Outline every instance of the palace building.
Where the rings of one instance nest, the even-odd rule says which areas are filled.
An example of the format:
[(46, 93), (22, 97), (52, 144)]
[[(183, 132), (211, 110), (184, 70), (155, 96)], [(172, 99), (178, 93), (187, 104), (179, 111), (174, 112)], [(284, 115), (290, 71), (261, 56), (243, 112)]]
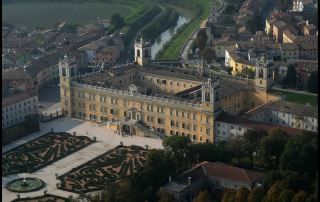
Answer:
[(221, 112), (225, 111), (235, 115), (247, 111), (267, 102), (278, 100), (280, 98), (268, 92), (273, 83), (271, 67), (264, 58), (256, 61), (256, 78), (252, 80), (241, 80), (227, 77), (209, 76), (208, 69), (202, 64), (199, 68), (188, 69), (162, 65), (151, 60), (151, 44), (141, 39), (134, 44), (135, 52), (135, 62), (115, 67), (107, 67), (81, 75), (75, 61), (67, 56), (59, 63), (61, 106), (66, 116), (92, 121), (124, 134), (160, 137), (175, 135), (188, 136), (192, 142), (215, 142), (214, 126), (215, 120)]

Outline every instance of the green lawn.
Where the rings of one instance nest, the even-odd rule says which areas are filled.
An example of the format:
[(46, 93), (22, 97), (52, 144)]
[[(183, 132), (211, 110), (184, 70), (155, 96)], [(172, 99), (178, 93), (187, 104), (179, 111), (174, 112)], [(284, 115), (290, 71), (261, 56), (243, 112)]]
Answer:
[(11, 4), (2, 4), (2, 22), (8, 23), (14, 25), (24, 25), (34, 27), (43, 27), (48, 28), (57, 23), (65, 21), (72, 24), (84, 24), (92, 22), (98, 19), (96, 17), (104, 18), (108, 18), (114, 13), (119, 13), (123, 16), (134, 16), (130, 18), (134, 18), (136, 12), (140, 13), (145, 7), (138, 4), (134, 7), (133, 4), (113, 3), (66, 3), (48, 2), (40, 3), (42, 2), (31, 3), (18, 2)]
[(311, 104), (313, 106), (318, 106), (318, 96), (309, 95), (294, 93), (286, 92), (282, 92), (281, 91), (282, 95), (285, 95), (285, 100), (291, 102), (302, 104), (306, 104), (307, 103)]

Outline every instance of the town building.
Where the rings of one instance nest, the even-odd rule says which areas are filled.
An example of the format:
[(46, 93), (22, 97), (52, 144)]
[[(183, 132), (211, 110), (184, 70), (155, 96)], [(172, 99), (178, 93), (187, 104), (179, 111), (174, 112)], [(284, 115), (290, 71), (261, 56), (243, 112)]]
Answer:
[(262, 105), (250, 111), (246, 112), (245, 117), (249, 119), (265, 123), (269, 123), (287, 127), (295, 128), (313, 132), (318, 133), (318, 108), (310, 105), (306, 105), (289, 102), (278, 100), (280, 101), (270, 102), (264, 105)]
[(225, 189), (230, 189), (237, 190), (241, 188), (241, 187), (245, 187), (251, 190), (262, 182), (263, 173), (246, 169), (235, 167), (227, 164), (216, 162), (215, 163), (211, 162), (204, 161), (194, 166), (190, 169), (177, 176), (172, 179), (169, 176), (169, 182), (162, 186), (160, 190), (167, 192), (173, 195), (176, 201), (183, 202), (189, 201), (195, 197), (203, 188), (205, 186), (209, 188), (209, 192), (213, 194), (223, 191)]
[[(8, 88), (3, 90), (7, 91), (5, 97), (3, 94), (2, 99), (2, 129), (4, 129), (12, 127), (21, 123), (25, 121), (28, 116), (32, 115), (36, 115), (38, 111), (38, 95), (36, 92), (32, 91), (25, 92)], [(19, 92), (14, 92), (17, 91)]]
[(287, 126), (280, 126), (275, 124), (267, 123), (263, 123), (256, 121), (244, 118), (240, 116), (236, 116), (224, 113), (219, 116), (215, 123), (215, 143), (220, 142), (222, 141), (227, 142), (234, 138), (239, 137), (243, 137), (244, 133), (249, 130), (254, 130), (258, 131), (262, 129), (263, 130), (269, 133), (273, 130), (278, 129), (280, 129), (285, 132), (289, 135), (292, 136), (302, 134), (303, 130), (301, 129), (292, 128)]

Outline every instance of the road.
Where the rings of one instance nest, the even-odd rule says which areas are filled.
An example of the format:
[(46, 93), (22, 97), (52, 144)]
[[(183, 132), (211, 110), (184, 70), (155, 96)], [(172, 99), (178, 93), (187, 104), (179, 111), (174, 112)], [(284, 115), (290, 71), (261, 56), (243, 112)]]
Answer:
[[(180, 51), (180, 58), (188, 60), (187, 59), (188, 52), (192, 44), (195, 39), (200, 28), (200, 27), (194, 31), (186, 42), (185, 42)], [(219, 1), (221, 6), (218, 8), (214, 8), (213, 13), (214, 18), (213, 19), (213, 23), (215, 23), (217, 18), (220, 14), (219, 12), (224, 6), (224, 2), (220, 0), (217, 1)]]

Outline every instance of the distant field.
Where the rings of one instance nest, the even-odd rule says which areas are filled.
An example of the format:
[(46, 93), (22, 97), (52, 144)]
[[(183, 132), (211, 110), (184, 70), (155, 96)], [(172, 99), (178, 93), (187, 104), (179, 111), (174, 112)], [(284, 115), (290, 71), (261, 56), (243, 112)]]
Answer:
[(33, 27), (43, 27), (48, 28), (57, 23), (65, 21), (72, 24), (85, 24), (97, 20), (97, 17), (104, 18), (108, 18), (114, 13), (119, 13), (124, 17), (129, 15), (137, 10), (131, 5), (129, 5), (114, 3), (65, 3), (47, 2), (43, 3), (39, 2), (35, 3), (30, 3), (19, 2), (11, 4), (2, 4), (2, 23), (8, 23), (14, 25), (25, 25)]

